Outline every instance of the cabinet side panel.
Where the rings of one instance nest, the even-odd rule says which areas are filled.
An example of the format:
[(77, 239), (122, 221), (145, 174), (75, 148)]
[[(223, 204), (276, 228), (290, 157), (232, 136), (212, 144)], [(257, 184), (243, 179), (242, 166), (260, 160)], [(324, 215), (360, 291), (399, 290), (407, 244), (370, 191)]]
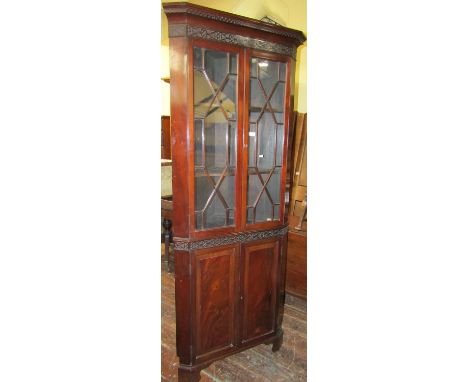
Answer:
[(287, 97), (289, 98), (288, 107), (288, 113), (289, 117), (287, 120), (287, 132), (285, 135), (285, 147), (287, 148), (286, 152), (285, 167), (285, 177), (284, 190), (283, 188), (285, 203), (284, 208), (283, 223), (287, 223), (290, 208), (293, 173), (292, 162), (293, 157), (292, 145), (295, 123), (294, 100), (295, 72), (296, 61), (291, 58), (288, 66), (289, 70), (289, 85), (287, 88)]
[(243, 272), (243, 286), (242, 290), (243, 308), (242, 331), (242, 341), (245, 342), (273, 332), (275, 324), (275, 316), (277, 297), (278, 266), (279, 244), (277, 238), (269, 242), (258, 244), (249, 244), (244, 247)]
[(176, 331), (177, 353), (181, 363), (190, 365), (192, 356), (191, 351), (191, 322), (190, 318), (191, 306), (191, 291), (190, 264), (190, 255), (188, 251), (174, 251), (175, 271), (175, 290), (176, 312)]
[(188, 70), (187, 54), (188, 44), (187, 39), (179, 37), (170, 39), (170, 60), (171, 64), (170, 68), (171, 84), (171, 133), (172, 155), (173, 164), (172, 168), (173, 174), (172, 180), (173, 186), (173, 224), (174, 236), (179, 237), (188, 237), (188, 224), (187, 213), (189, 209), (188, 198), (189, 191), (187, 173), (188, 141), (187, 137), (188, 123), (188, 91), (187, 87), (188, 81)]
[(237, 246), (229, 248), (204, 250), (195, 253), (195, 265), (196, 301), (195, 315), (197, 327), (196, 344), (196, 354), (197, 358), (209, 353), (234, 346), (235, 334), (234, 316), (235, 318), (237, 259)]
[(277, 331), (281, 330), (284, 314), (285, 295), (286, 273), (287, 255), (288, 237), (287, 233), (280, 238), (279, 261), (278, 278), (278, 292), (277, 301), (276, 326)]

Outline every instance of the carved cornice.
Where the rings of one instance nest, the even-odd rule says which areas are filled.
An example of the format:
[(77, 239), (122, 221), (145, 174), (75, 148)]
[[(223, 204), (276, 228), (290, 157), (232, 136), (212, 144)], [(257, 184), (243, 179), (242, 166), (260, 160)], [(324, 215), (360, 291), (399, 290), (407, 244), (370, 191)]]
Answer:
[(270, 238), (285, 235), (288, 231), (288, 226), (285, 226), (265, 231), (246, 232), (233, 234), (226, 236), (194, 241), (189, 241), (188, 239), (174, 238), (174, 249), (177, 250), (187, 251), (191, 250), (215, 247), (225, 245), (255, 241)]
[(249, 18), (224, 12), (217, 10), (185, 2), (177, 2), (175, 3), (163, 3), (163, 7), (166, 14), (183, 14), (197, 16), (221, 22), (254, 29), (274, 34), (292, 39), (297, 45), (302, 44), (306, 39), (303, 33), (300, 31)]

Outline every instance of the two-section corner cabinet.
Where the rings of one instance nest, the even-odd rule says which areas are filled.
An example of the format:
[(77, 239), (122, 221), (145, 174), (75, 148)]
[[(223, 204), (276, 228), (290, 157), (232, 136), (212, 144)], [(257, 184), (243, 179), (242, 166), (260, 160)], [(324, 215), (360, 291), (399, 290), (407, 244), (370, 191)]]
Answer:
[(163, 7), (168, 18), (170, 47), (171, 104), (173, 174), (173, 216), (176, 300), (177, 353), (180, 361), (178, 381), (199, 381), (201, 369), (218, 359), (261, 343), (272, 343), (274, 351), (280, 348), (282, 340), (282, 309), (284, 302), (287, 226), (287, 195), (289, 191), (289, 162), (290, 120), (293, 104), (294, 76), (296, 48), (305, 40), (303, 32), (187, 3), (164, 3)]

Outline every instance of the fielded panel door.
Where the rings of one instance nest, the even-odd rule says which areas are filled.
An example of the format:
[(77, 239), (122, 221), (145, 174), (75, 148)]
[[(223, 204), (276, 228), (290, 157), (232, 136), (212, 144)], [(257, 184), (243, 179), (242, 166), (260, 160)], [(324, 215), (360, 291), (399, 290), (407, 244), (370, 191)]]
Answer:
[(278, 274), (279, 248), (279, 242), (276, 238), (268, 241), (248, 243), (243, 246), (241, 265), (242, 270), (241, 279), (241, 332), (242, 342), (247, 342), (269, 334), (274, 331)]
[(234, 246), (197, 250), (194, 257), (195, 289), (195, 311), (196, 333), (196, 352), (197, 358), (233, 347), (236, 341), (237, 323), (235, 318), (238, 304), (238, 244)]

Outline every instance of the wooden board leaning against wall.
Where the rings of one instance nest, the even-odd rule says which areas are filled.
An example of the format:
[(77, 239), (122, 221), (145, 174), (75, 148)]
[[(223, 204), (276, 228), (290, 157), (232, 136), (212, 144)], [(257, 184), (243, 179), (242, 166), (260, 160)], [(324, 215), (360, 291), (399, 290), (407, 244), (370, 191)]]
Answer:
[(292, 160), (292, 182), (289, 215), (288, 251), (286, 283), (286, 292), (291, 295), (306, 299), (307, 295), (307, 114), (297, 113), (296, 111), (294, 118), (294, 132)]

